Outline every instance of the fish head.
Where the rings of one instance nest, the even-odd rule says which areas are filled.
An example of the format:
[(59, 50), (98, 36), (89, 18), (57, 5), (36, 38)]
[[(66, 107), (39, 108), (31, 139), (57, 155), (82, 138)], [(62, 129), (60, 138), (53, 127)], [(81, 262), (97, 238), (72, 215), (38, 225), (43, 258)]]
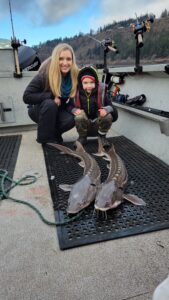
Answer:
[(91, 178), (87, 175), (85, 175), (79, 181), (74, 184), (69, 196), (68, 202), (67, 213), (71, 214), (75, 214), (77, 213), (89, 205), (94, 199), (96, 192), (96, 186), (92, 184)]
[(118, 187), (116, 181), (114, 180), (111, 181), (103, 184), (98, 189), (95, 201), (95, 209), (98, 210), (102, 211), (106, 211), (113, 208), (117, 207), (122, 201), (123, 195), (123, 190)]

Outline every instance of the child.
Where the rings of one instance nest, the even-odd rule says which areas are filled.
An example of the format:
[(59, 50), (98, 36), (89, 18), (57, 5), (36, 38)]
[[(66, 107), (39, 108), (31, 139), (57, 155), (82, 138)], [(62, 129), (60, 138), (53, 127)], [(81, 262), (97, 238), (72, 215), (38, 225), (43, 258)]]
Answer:
[(91, 132), (94, 131), (95, 135), (100, 136), (102, 143), (105, 148), (110, 146), (109, 142), (106, 138), (106, 135), (112, 124), (112, 122), (116, 121), (118, 117), (118, 113), (116, 108), (112, 104), (111, 100), (108, 95), (101, 90), (101, 86), (98, 78), (97, 71), (93, 67), (89, 66), (90, 67), (84, 67), (79, 71), (78, 78), (78, 90), (76, 96), (75, 103), (75, 107), (73, 110), (75, 117), (75, 123), (77, 131), (79, 135), (78, 141), (83, 145), (87, 143), (87, 136), (91, 135)]

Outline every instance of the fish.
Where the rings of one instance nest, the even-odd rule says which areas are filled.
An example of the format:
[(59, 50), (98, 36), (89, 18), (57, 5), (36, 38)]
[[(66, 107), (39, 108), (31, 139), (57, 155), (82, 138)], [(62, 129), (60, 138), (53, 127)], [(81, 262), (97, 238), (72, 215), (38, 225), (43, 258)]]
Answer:
[(141, 198), (136, 195), (132, 194), (125, 194), (125, 190), (128, 180), (128, 174), (124, 162), (121, 158), (116, 152), (113, 144), (107, 153), (102, 145), (100, 138), (98, 140), (99, 147), (98, 148), (98, 153), (94, 154), (97, 156), (104, 156), (109, 162), (108, 169), (109, 167), (109, 172), (106, 181), (104, 182), (98, 187), (96, 195), (95, 202), (94, 206), (96, 211), (106, 212), (111, 209), (117, 208), (120, 204), (126, 200), (136, 205), (146, 205), (145, 201)]
[(76, 214), (82, 210), (90, 205), (95, 199), (97, 188), (100, 185), (101, 181), (101, 172), (99, 166), (94, 158), (88, 153), (85, 150), (80, 142), (76, 141), (76, 149), (75, 151), (65, 146), (59, 144), (49, 143), (47, 144), (51, 146), (52, 146), (61, 151), (65, 154), (71, 155), (80, 159), (80, 166), (84, 168), (83, 176), (75, 183), (72, 185), (63, 184), (59, 185), (60, 188), (65, 191), (70, 191), (69, 197), (68, 200), (67, 213), (70, 214)]

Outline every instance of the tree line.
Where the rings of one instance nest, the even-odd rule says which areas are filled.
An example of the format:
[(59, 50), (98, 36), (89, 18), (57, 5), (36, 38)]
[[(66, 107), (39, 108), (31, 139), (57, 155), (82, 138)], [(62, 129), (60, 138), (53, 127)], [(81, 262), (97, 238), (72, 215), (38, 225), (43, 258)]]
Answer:
[[(103, 41), (108, 38), (114, 41), (120, 53), (116, 54), (109, 52), (107, 56), (109, 64), (113, 63), (117, 63), (121, 61), (133, 61), (135, 58), (136, 42), (135, 35), (131, 29), (131, 24), (136, 24), (136, 19), (130, 19), (118, 22), (114, 22), (103, 27), (98, 28), (97, 32), (95, 32), (91, 29), (89, 34), (80, 33), (71, 38), (58, 38), (53, 40), (49, 40), (33, 47), (37, 51), (41, 61), (45, 60), (46, 58), (50, 56), (53, 49), (58, 43), (66, 43), (70, 44), (73, 48), (75, 52), (78, 64), (80, 65), (87, 64), (97, 64), (103, 63), (104, 47), (98, 42), (94, 40)], [(142, 59), (155, 62), (156, 60), (163, 59), (169, 59), (169, 11), (165, 10), (161, 14), (160, 19), (155, 19), (154, 23), (151, 24), (151, 28), (149, 32), (148, 31), (143, 33), (143, 40), (144, 46), (140, 49), (141, 57)], [(145, 15), (138, 18), (140, 23), (146, 21), (149, 15)]]

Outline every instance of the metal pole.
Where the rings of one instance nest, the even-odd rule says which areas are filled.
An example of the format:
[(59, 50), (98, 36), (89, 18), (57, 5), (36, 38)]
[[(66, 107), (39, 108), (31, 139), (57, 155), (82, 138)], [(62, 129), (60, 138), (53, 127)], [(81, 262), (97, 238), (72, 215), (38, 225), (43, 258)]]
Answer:
[(10, 15), (11, 21), (12, 31), (13, 37), (11, 43), (12, 48), (13, 46), (14, 56), (15, 66), (16, 72), (14, 72), (14, 76), (20, 78), (22, 75), (20, 68), (18, 54), (18, 47), (20, 46), (20, 42), (16, 40), (16, 38), (14, 32), (13, 20), (12, 15), (11, 2), (10, 0), (8, 1), (9, 5)]

